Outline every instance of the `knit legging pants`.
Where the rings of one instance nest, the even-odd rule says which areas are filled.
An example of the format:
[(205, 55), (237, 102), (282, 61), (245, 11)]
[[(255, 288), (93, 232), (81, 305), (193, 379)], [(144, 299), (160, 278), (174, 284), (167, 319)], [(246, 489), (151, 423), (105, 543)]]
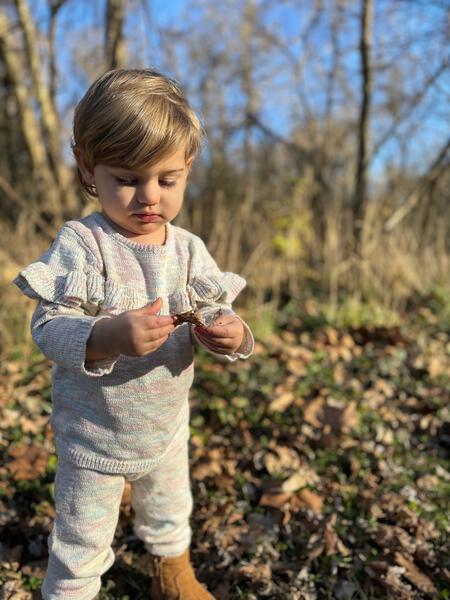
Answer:
[(149, 472), (120, 475), (102, 473), (78, 467), (64, 460), (59, 460), (55, 483), (55, 496), (56, 516), (53, 529), (49, 539), (49, 560), (47, 574), (42, 587), (42, 595), (45, 600), (92, 600), (101, 588), (101, 575), (109, 569), (115, 560), (111, 546), (118, 520), (120, 504), (126, 479), (131, 482), (132, 494), (132, 505), (135, 513), (134, 530), (149, 552), (163, 556), (176, 556), (183, 553), (190, 543), (191, 532), (189, 524), (189, 517), (192, 510), (192, 498), (189, 481), (187, 436), (183, 435), (174, 440), (161, 462)]

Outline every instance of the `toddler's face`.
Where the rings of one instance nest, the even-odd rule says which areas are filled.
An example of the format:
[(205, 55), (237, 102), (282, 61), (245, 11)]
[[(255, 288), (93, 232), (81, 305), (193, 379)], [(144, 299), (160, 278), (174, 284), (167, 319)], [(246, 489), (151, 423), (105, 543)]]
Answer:
[(185, 151), (184, 147), (173, 154), (151, 166), (138, 171), (133, 171), (101, 164), (96, 165), (92, 173), (83, 174), (88, 183), (95, 184), (103, 213), (118, 226), (119, 232), (138, 243), (163, 244), (165, 239), (165, 225), (176, 217), (182, 207), (187, 179), (192, 160), (185, 161)]

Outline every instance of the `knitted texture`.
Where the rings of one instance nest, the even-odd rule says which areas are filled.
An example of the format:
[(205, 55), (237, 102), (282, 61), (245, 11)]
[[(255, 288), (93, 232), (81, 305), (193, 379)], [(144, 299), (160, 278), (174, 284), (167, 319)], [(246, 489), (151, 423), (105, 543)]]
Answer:
[(178, 556), (189, 546), (191, 538), (189, 519), (193, 504), (189, 482), (188, 461), (188, 427), (177, 434), (166, 453), (163, 463), (150, 470), (141, 473), (109, 474), (81, 468), (68, 461), (59, 459), (55, 482), (55, 498), (56, 518), (49, 540), (49, 556), (48, 569), (42, 589), (43, 598), (47, 600), (90, 600), (95, 597), (101, 587), (101, 577), (114, 562), (114, 552), (111, 545), (118, 521), (120, 505), (126, 479), (130, 482), (135, 534), (144, 544), (146, 549), (153, 554), (168, 556)]
[[(198, 344), (189, 324), (180, 325), (157, 351), (143, 357), (120, 356), (115, 360), (100, 361), (87, 367), (85, 363), (86, 344), (95, 322), (153, 302), (160, 296), (163, 302), (160, 314), (173, 314), (197, 308), (204, 318), (220, 309), (232, 313), (231, 303), (245, 285), (245, 280), (232, 273), (222, 273), (200, 239), (187, 231), (168, 224), (165, 245), (140, 244), (122, 236), (102, 214), (94, 213), (82, 219), (66, 222), (48, 251), (37, 261), (22, 270), (14, 282), (26, 295), (39, 301), (31, 322), (32, 336), (44, 354), (53, 361), (52, 394), (53, 409), (51, 421), (58, 452), (79, 466), (112, 473), (122, 473), (147, 470), (160, 461), (177, 430), (185, 425), (189, 417), (188, 393), (193, 381), (193, 346)], [(249, 329), (244, 323), (245, 337), (240, 350), (227, 359), (245, 358), (252, 353), (254, 341)]]

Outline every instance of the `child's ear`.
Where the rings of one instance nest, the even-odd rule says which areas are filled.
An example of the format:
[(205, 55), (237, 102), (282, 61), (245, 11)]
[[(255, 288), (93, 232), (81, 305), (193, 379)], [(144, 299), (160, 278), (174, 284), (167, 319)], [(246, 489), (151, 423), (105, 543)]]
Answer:
[(75, 148), (73, 151), (83, 182), (87, 185), (93, 185), (95, 182), (94, 174), (93, 170), (89, 169), (85, 163), (83, 156), (79, 149)]
[(186, 160), (186, 166), (188, 174), (190, 173), (191, 168), (194, 161), (194, 157), (192, 156)]

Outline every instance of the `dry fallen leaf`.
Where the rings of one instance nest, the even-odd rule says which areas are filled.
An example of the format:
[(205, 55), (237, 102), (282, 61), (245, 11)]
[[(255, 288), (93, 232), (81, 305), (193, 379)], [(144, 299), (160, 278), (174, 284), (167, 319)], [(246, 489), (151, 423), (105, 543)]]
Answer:
[(300, 458), (298, 454), (294, 449), (284, 446), (277, 446), (274, 452), (270, 451), (266, 452), (263, 458), (263, 462), (266, 469), (271, 475), (287, 472), (291, 472), (300, 468)]
[(438, 594), (438, 591), (429, 577), (422, 573), (414, 563), (399, 552), (395, 552), (395, 559), (398, 564), (405, 569), (404, 577), (405, 577), (421, 591), (425, 593), (434, 595)]
[(30, 445), (24, 444), (20, 446), (16, 446), (9, 449), (8, 454), (15, 459), (6, 464), (8, 469), (16, 481), (23, 480), (33, 480), (38, 478), (45, 474), (50, 454), (48, 450), (38, 443)]
[(295, 492), (308, 485), (313, 484), (318, 482), (319, 478), (316, 472), (306, 466), (299, 469), (292, 475), (282, 483), (281, 488), (282, 492)]
[(416, 597), (410, 585), (402, 581), (401, 577), (405, 571), (404, 567), (389, 566), (384, 582), (392, 598), (396, 598), (399, 600), (411, 600)]
[(251, 579), (258, 581), (266, 580), (270, 580), (272, 576), (271, 568), (269, 564), (249, 564), (239, 567), (239, 573)]
[(304, 377), (307, 373), (307, 368), (302, 358), (292, 358), (287, 361), (286, 366), (288, 371), (298, 377)]
[(280, 508), (292, 497), (292, 493), (289, 492), (285, 493), (272, 494), (268, 493), (262, 495), (259, 501), (259, 506), (268, 506), (274, 508)]
[(296, 497), (301, 506), (303, 505), (310, 509), (317, 514), (321, 514), (323, 511), (323, 507), (324, 501), (322, 497), (306, 488), (297, 493)]
[(295, 398), (294, 392), (290, 391), (286, 391), (274, 397), (274, 399), (270, 402), (269, 406), (269, 410), (281, 412), (287, 409), (291, 405)]

